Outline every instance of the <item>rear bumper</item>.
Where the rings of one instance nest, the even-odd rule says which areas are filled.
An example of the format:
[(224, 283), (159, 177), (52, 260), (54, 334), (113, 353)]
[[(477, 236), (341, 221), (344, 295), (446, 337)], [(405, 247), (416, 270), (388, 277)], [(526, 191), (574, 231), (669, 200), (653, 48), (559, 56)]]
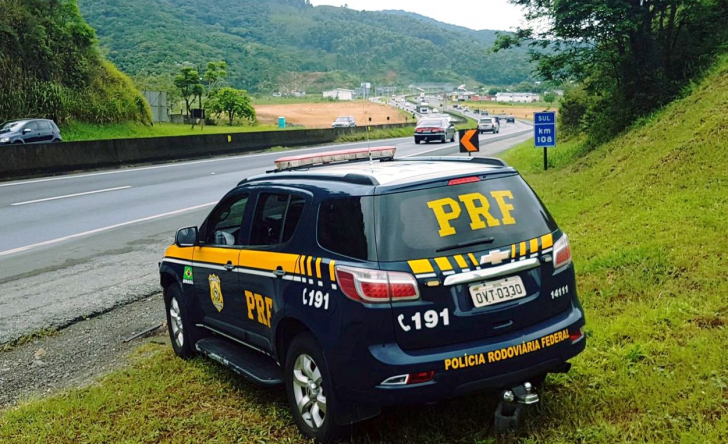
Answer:
[(431, 140), (435, 140), (439, 141), (446, 137), (446, 133), (432, 133), (428, 134), (415, 134), (414, 136), (415, 140), (426, 141)]
[[(528, 381), (546, 373), (562, 372), (565, 368), (567, 361), (585, 349), (586, 336), (572, 343), (568, 335), (582, 328), (585, 322), (581, 307), (572, 306), (570, 310), (521, 331), (481, 341), (434, 349), (405, 351), (395, 344), (370, 345), (366, 364), (360, 361), (356, 367), (343, 368), (336, 366), (340, 371), (334, 374), (337, 390), (342, 399), (370, 405), (393, 405), (427, 403), (460, 396), (475, 391), (496, 391)], [(430, 371), (435, 371), (433, 380), (422, 384), (404, 385), (381, 385), (382, 381), (393, 376)]]

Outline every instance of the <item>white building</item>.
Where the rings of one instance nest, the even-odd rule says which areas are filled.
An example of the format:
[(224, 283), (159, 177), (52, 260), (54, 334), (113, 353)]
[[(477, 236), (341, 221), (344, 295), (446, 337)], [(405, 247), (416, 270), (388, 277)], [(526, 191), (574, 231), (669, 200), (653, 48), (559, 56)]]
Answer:
[(333, 98), (331, 99), (350, 101), (354, 99), (355, 90), (346, 89), (341, 88), (337, 88), (330, 91), (323, 91), (323, 98)]
[(540, 95), (533, 93), (496, 93), (496, 101), (499, 102), (529, 103), (537, 102), (540, 101)]

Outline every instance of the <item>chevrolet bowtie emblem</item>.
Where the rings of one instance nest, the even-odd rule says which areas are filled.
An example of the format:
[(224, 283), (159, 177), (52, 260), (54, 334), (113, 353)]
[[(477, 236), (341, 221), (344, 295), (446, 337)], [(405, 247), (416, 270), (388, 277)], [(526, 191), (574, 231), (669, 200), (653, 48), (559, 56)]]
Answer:
[(496, 250), (492, 250), (486, 255), (481, 256), (480, 261), (480, 265), (487, 264), (497, 265), (501, 263), (505, 260), (509, 258), (511, 252), (507, 251)]

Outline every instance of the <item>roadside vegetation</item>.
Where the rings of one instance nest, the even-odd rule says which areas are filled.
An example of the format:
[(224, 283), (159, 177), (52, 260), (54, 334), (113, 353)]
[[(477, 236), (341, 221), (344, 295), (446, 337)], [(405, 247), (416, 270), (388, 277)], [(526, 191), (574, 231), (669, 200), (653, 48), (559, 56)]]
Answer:
[(203, 129), (198, 125), (193, 128), (187, 124), (156, 123), (152, 126), (133, 122), (129, 122), (113, 124), (96, 124), (80, 122), (73, 122), (60, 126), (64, 141), (76, 141), (133, 138), (198, 135), (223, 134), (242, 132), (271, 131), (280, 130), (276, 125), (237, 125), (233, 126), (221, 125), (205, 125)]
[(0, 122), (25, 117), (40, 117), (53, 119), (58, 123), (69, 121), (82, 121), (98, 123), (110, 123), (128, 121), (151, 123), (151, 112), (148, 104), (129, 79), (101, 56), (97, 43), (95, 31), (84, 21), (79, 12), (76, 0), (57, 0), (49, 1), (31, 0), (27, 1), (0, 1), (0, 92)]
[[(522, 431), (499, 442), (541, 443), (688, 442), (728, 442), (728, 280), (728, 241), (725, 236), (725, 222), (728, 218), (728, 169), (724, 141), (728, 139), (728, 114), (718, 111), (728, 103), (728, 56), (722, 58), (705, 81), (696, 84), (687, 97), (637, 123), (630, 132), (595, 149), (585, 149), (585, 137), (575, 137), (551, 151), (551, 169), (542, 172), (540, 152), (529, 141), (507, 153), (505, 159), (521, 171), (571, 238), (581, 301), (586, 311), (588, 344), (568, 375), (553, 375), (547, 379), (542, 412), (531, 412)], [(136, 352), (128, 369), (114, 373), (93, 386), (34, 401), (7, 410), (0, 417), (0, 441), (13, 443), (132, 442), (245, 442), (302, 443), (288, 410), (283, 389), (260, 389), (214, 363), (199, 359), (183, 361), (174, 357), (169, 346), (152, 343)], [(495, 443), (490, 424), (496, 401), (481, 393), (438, 405), (388, 409), (379, 417), (353, 427), (353, 442)]]

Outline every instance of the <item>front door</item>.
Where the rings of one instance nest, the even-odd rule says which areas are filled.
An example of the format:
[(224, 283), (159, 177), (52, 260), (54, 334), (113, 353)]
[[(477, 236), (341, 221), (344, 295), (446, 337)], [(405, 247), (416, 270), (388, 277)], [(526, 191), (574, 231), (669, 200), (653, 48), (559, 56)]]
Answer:
[[(249, 193), (239, 193), (227, 197), (221, 201), (209, 216), (201, 233), (201, 244), (194, 249), (192, 269), (196, 293), (205, 317), (203, 322), (213, 328), (237, 336), (241, 336), (235, 326), (243, 313), (242, 308), (236, 301), (241, 295), (240, 283), (236, 269), (242, 246), (241, 237), (243, 221), (247, 206)], [(245, 340), (244, 336), (238, 339)]]

